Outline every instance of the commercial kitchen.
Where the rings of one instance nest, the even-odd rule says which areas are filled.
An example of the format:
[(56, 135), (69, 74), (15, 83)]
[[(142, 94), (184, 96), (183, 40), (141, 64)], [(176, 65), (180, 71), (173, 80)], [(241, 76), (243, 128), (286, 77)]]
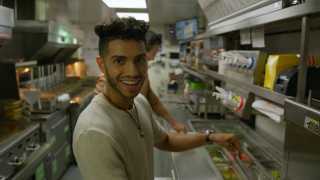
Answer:
[[(132, 17), (148, 22), (150, 30), (160, 35), (163, 43), (153, 61), (148, 62), (148, 74), (151, 88), (173, 117), (185, 125), (188, 133), (201, 132), (207, 130), (232, 133), (240, 140), (241, 150), (239, 155), (235, 155), (223, 146), (213, 143), (183, 152), (165, 152), (154, 149), (154, 179), (164, 180), (320, 180), (320, 86), (319, 82), (320, 72), (320, 1), (316, 0), (89, 0), (0, 0), (0, 172), (0, 180), (83, 180), (73, 152), (73, 133), (79, 115), (98, 93), (96, 89), (98, 78), (101, 74), (96, 62), (98, 55), (98, 38), (93, 31), (96, 24), (110, 22), (116, 18)], [(165, 121), (159, 120), (165, 131), (173, 131), (172, 127)]]

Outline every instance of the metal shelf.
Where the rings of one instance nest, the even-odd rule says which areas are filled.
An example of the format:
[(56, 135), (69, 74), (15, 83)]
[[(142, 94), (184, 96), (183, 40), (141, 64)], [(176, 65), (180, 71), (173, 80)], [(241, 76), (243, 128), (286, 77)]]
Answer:
[[(306, 3), (283, 9), (274, 11), (270, 13), (267, 13), (256, 16), (249, 18), (244, 19), (246, 20), (240, 20), (239, 16), (226, 20), (216, 24), (213, 24), (206, 34), (207, 38), (208, 37), (221, 34), (238, 30), (257, 26), (274, 22), (300, 17), (312, 14), (319, 13), (320, 11), (320, 1), (316, 0), (310, 0), (306, 2)], [(246, 15), (247, 14), (242, 14), (241, 16), (245, 17)]]
[(191, 67), (189, 67), (186, 65), (182, 65), (181, 67), (183, 70), (184, 71), (204, 81), (207, 80), (206, 75), (200, 74), (202, 73), (197, 72), (197, 70), (195, 70)]
[(249, 83), (236, 80), (217, 73), (218, 72), (210, 71), (212, 70), (207, 70), (203, 72), (205, 74), (212, 78), (232, 84), (236, 85), (260, 97), (268, 100), (280, 105), (284, 105), (284, 104), (286, 97), (285, 95), (269, 90), (260, 86), (254, 85)]
[[(217, 72), (209, 70), (204, 70), (204, 71), (200, 73), (195, 70), (191, 69), (187, 66), (183, 66), (184, 71), (193, 75), (198, 76), (206, 76), (210, 78), (228, 83), (238, 86), (245, 90), (254, 94), (257, 96), (270, 101), (279, 105), (283, 106), (286, 98), (288, 98), (284, 95), (273, 91), (271, 91), (265, 88), (255, 85), (249, 83), (236, 80), (217, 73)], [(205, 81), (208, 78), (204, 78)]]

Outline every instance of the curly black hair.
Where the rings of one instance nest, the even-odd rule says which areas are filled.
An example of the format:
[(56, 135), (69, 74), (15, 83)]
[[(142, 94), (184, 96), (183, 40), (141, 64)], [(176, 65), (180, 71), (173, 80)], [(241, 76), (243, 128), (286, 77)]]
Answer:
[(146, 34), (146, 48), (148, 52), (150, 50), (154, 47), (152, 46), (159, 45), (159, 47), (162, 43), (162, 41), (161, 34), (158, 34), (152, 31), (148, 31)]
[(117, 18), (112, 20), (111, 23), (107, 24), (103, 24), (97, 25), (95, 27), (95, 32), (99, 38), (99, 53), (102, 58), (105, 54), (106, 46), (110, 41), (117, 39), (128, 40), (134, 40), (141, 41), (145, 42), (145, 35), (149, 28), (148, 24), (146, 22), (134, 19), (135, 18), (129, 17), (131, 18)]

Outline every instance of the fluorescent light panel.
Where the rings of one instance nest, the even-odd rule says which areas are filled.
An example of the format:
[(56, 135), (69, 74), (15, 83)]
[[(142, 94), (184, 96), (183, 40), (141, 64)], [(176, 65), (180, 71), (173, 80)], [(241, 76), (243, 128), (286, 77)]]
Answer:
[(103, 1), (108, 7), (113, 8), (141, 8), (145, 9), (147, 8), (146, 5), (146, 1), (144, 0), (103, 0)]
[(119, 12), (118, 11), (117, 16), (121, 18), (125, 17), (123, 18), (129, 17), (133, 17), (138, 20), (143, 20), (147, 22), (149, 22), (149, 14), (147, 13), (135, 13), (123, 12)]

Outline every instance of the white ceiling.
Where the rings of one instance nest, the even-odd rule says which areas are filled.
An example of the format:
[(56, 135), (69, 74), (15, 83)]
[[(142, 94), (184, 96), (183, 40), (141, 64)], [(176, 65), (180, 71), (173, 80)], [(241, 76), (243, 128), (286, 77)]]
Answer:
[(153, 25), (163, 25), (172, 24), (179, 20), (187, 19), (193, 17), (197, 16), (198, 13), (199, 15), (200, 8), (198, 4), (197, 0), (147, 0), (147, 3), (149, 14), (150, 23)]

